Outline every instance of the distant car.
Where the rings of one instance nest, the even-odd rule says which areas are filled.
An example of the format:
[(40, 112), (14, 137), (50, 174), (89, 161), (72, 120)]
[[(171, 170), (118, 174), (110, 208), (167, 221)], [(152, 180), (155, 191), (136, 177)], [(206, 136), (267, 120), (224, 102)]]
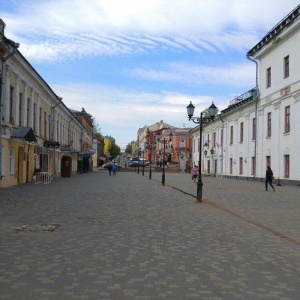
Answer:
[(129, 162), (128, 166), (131, 167), (139, 167), (137, 166), (143, 167), (144, 166), (145, 168), (146, 164), (146, 163), (140, 161), (138, 164), (138, 161), (132, 161), (130, 162)]

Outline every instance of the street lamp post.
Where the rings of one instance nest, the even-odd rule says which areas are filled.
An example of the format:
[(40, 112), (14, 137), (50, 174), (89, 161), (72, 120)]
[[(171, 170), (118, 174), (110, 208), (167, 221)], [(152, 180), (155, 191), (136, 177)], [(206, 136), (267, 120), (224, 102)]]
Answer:
[(139, 169), (140, 155), (140, 148), (138, 148), (138, 175), (139, 173)]
[(151, 132), (150, 134), (149, 128), (147, 131), (147, 140), (146, 147), (148, 152), (147, 153), (149, 152), (150, 160), (149, 165), (150, 163), (149, 174), (149, 179), (152, 179), (152, 154), (153, 146), (153, 142), (150, 137)]
[(152, 149), (148, 151), (150, 151), (150, 164), (149, 175), (149, 179), (152, 179), (152, 171), (151, 167), (152, 161)]
[[(163, 142), (163, 148), (164, 146), (163, 153), (163, 158), (162, 163), (163, 167), (162, 172), (162, 185), (165, 185), (165, 150), (166, 146), (165, 148), (166, 140), (164, 136), (163, 141), (160, 141), (160, 135), (157, 135), (158, 141)], [(173, 140), (172, 139), (172, 132), (170, 132), (169, 137), (169, 141)]]
[(191, 101), (190, 104), (186, 107), (187, 109), (187, 113), (189, 120), (191, 120), (195, 123), (200, 125), (199, 127), (200, 133), (199, 156), (198, 176), (197, 189), (197, 201), (199, 202), (203, 202), (202, 199), (203, 187), (202, 176), (201, 172), (202, 172), (201, 162), (202, 142), (202, 136), (203, 124), (205, 124), (209, 122), (214, 119), (215, 116), (217, 111), (217, 107), (216, 107), (213, 102), (209, 108), (209, 112), (210, 118), (207, 118), (203, 119), (203, 115), (202, 111), (200, 114), (200, 118), (198, 117), (193, 117), (195, 107), (193, 105)]
[[(144, 159), (143, 159), (142, 164), (142, 176), (144, 176), (144, 167), (145, 163)], [(142, 152), (143, 154), (143, 158), (144, 158), (144, 149)]]

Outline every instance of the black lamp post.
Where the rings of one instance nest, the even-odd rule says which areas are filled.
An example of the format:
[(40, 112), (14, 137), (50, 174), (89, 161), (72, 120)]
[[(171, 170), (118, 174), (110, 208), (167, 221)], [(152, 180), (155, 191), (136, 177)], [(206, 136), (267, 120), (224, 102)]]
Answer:
[[(144, 168), (145, 162), (144, 164), (144, 159), (143, 159), (142, 164), (142, 176), (144, 176)], [(144, 158), (144, 149), (142, 152), (143, 154), (143, 158)]]
[(191, 101), (190, 104), (186, 107), (187, 109), (187, 113), (189, 120), (191, 120), (195, 123), (201, 125), (199, 126), (200, 134), (199, 157), (199, 164), (198, 168), (199, 172), (197, 186), (197, 201), (202, 202), (203, 202), (202, 199), (203, 185), (201, 171), (202, 171), (201, 162), (202, 142), (202, 132), (203, 124), (205, 124), (209, 122), (214, 119), (217, 111), (217, 107), (216, 107), (213, 102), (209, 108), (209, 112), (210, 118), (207, 118), (203, 119), (203, 115), (202, 111), (200, 114), (200, 118), (198, 117), (193, 117), (195, 107), (193, 105)]
[[(162, 176), (162, 185), (165, 185), (165, 150), (166, 146), (165, 148), (166, 140), (164, 136), (163, 141), (160, 141), (159, 138), (160, 140), (160, 135), (157, 135), (157, 138), (161, 143), (163, 142), (163, 160), (162, 165), (163, 163)], [(169, 141), (173, 140), (172, 139), (172, 132), (170, 132), (169, 137)]]
[(152, 161), (152, 151), (153, 147), (152, 143), (148, 142), (146, 144), (147, 150), (147, 154), (149, 151), (150, 156), (150, 160), (149, 165), (150, 163), (149, 174), (149, 179), (152, 179), (152, 167), (151, 169)]
[(138, 175), (139, 173), (139, 169), (140, 155), (140, 148), (138, 148)]

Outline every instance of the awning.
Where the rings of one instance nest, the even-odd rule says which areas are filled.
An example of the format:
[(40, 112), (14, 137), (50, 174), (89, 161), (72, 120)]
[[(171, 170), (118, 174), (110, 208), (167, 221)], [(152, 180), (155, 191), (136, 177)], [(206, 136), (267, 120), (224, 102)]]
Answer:
[(56, 148), (60, 146), (61, 145), (57, 142), (52, 140), (44, 140), (43, 146), (45, 147)]
[(100, 157), (99, 160), (102, 160), (104, 161), (108, 158), (104, 157)]
[(27, 141), (32, 142), (36, 142), (36, 140), (34, 132), (31, 127), (25, 127), (21, 126), (10, 136), (13, 138), (18, 138), (25, 139)]

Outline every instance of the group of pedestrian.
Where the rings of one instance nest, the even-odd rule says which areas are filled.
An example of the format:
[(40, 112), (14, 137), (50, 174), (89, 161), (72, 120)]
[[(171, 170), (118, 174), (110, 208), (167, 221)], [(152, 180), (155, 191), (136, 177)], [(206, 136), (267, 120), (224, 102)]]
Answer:
[(109, 175), (110, 177), (112, 172), (114, 177), (115, 175), (116, 177), (117, 166), (115, 165), (109, 165), (108, 168)]

